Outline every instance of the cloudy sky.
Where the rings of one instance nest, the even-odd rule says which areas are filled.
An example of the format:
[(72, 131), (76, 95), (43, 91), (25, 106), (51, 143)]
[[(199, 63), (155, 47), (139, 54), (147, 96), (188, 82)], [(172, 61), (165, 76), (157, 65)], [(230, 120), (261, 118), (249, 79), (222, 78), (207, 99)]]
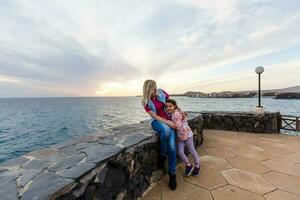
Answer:
[(234, 0), (230, 1), (208, 0), (108, 0), (81, 1), (77, 0), (53, 0), (49, 1), (27, 0), (0, 0), (0, 97), (76, 96), (125, 96), (141, 94), (143, 81), (150, 78), (156, 80), (159, 87), (163, 88), (170, 93), (180, 93), (188, 90), (208, 92), (227, 90), (233, 91), (257, 89), (257, 76), (254, 72), (255, 67), (261, 65), (265, 67), (262, 83), (263, 89), (272, 89), (300, 85), (300, 0), (263, 0)]

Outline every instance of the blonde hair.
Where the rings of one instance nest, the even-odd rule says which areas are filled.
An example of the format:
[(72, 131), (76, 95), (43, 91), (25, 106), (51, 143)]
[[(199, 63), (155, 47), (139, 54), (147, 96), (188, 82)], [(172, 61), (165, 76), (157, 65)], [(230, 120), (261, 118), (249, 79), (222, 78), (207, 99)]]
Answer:
[(151, 97), (150, 90), (156, 88), (156, 82), (153, 80), (149, 80), (151, 79), (147, 80), (144, 82), (143, 89), (142, 104), (144, 106), (146, 106)]

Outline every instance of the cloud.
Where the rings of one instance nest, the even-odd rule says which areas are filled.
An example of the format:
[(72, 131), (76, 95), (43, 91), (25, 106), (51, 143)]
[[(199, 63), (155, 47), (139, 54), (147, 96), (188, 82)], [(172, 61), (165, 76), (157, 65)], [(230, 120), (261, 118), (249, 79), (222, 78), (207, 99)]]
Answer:
[[(84, 2), (67, 0), (63, 2), (57, 0), (45, 2), (29, 1), (12, 1), (2, 0), (0, 10), (0, 76), (11, 78), (0, 81), (1, 90), (0, 96), (5, 96), (5, 87), (10, 88), (16, 87), (15, 93), (8, 93), (13, 96), (22, 96), (21, 88), (35, 88), (35, 93), (28, 89), (28, 94), (33, 96), (46, 95), (48, 90), (50, 96), (105, 95), (132, 95), (139, 94), (144, 79), (151, 77), (159, 82), (163, 86), (180, 85), (185, 89), (194, 89), (187, 83), (212, 80), (209, 85), (216, 84), (223, 81), (214, 78), (216, 71), (224, 71), (225, 77), (229, 66), (247, 60), (249, 64), (259, 56), (300, 45), (300, 17), (298, 13), (300, 2), (296, 0), (286, 1), (247, 1), (237, 0), (227, 1), (191, 0), (161, 1), (95, 1)], [(241, 80), (240, 89), (248, 87), (247, 83)], [(18, 84), (7, 80), (19, 80)], [(233, 80), (239, 75), (231, 74)]]

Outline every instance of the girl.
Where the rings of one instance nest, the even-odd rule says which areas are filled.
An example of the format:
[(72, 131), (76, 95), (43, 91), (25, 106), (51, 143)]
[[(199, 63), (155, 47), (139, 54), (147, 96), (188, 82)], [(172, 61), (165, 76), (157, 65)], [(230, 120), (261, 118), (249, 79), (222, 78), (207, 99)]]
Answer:
[[(193, 142), (193, 133), (187, 122), (186, 118), (178, 107), (176, 101), (171, 99), (167, 99), (166, 104), (166, 109), (169, 114), (171, 114), (171, 118), (173, 122), (174, 122), (177, 130), (178, 142), (178, 147), (179, 155), (182, 160), (185, 164), (186, 166), (185, 171), (185, 175), (188, 176), (192, 174), (194, 176), (198, 176), (200, 168), (200, 162), (199, 157), (195, 149)], [(187, 146), (187, 148), (192, 155), (195, 163), (195, 167), (192, 166), (184, 152), (184, 147)]]
[(168, 172), (170, 179), (169, 184), (170, 190), (175, 190), (177, 186), (176, 177), (176, 135), (175, 130), (171, 127), (175, 127), (174, 123), (171, 120), (168, 114), (164, 109), (166, 101), (169, 96), (165, 91), (156, 88), (156, 82), (152, 80), (145, 80), (143, 87), (143, 91), (142, 104), (145, 110), (151, 117), (151, 125), (154, 131), (158, 132), (160, 139), (160, 154), (159, 165), (161, 169), (168, 155)]

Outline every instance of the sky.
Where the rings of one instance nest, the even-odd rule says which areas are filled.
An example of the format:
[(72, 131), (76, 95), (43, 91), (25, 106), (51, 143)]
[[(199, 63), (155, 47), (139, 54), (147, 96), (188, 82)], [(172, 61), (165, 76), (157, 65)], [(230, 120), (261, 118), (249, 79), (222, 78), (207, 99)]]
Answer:
[(300, 0), (294, 0), (247, 0), (221, 0), (126, 0), (91, 0), (87, 1), (71, 0), (53, 0), (49, 1), (27, 0), (0, 0), (0, 97), (50, 97), (81, 96), (130, 96), (141, 95), (143, 82), (148, 79), (156, 80), (157, 86), (171, 93), (182, 93), (188, 91), (207, 92), (257, 90), (257, 75), (254, 70), (258, 66), (262, 66), (266, 69), (262, 76), (262, 89), (276, 89), (300, 85)]

